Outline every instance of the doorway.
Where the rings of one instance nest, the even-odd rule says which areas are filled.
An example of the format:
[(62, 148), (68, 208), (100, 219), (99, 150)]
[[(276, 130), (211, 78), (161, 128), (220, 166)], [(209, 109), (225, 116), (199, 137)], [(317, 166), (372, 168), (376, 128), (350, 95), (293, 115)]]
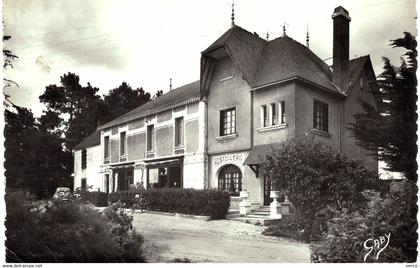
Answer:
[(264, 175), (263, 183), (265, 185), (263, 186), (264, 190), (263, 204), (264, 206), (268, 206), (271, 203), (272, 199), (271, 197), (270, 199), (270, 191), (274, 190), (273, 189), (273, 185), (272, 181), (270, 177), (266, 175)]

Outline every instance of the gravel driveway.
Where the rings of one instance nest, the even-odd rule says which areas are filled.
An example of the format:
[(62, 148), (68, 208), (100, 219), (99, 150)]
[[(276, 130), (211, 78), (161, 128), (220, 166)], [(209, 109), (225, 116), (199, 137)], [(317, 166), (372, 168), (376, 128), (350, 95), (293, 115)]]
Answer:
[(265, 227), (233, 221), (223, 220), (207, 221), (196, 219), (145, 213), (141, 214), (133, 214), (134, 219), (133, 223), (136, 230), (144, 236), (148, 262), (168, 262), (176, 258), (187, 258), (192, 262), (231, 262), (236, 263), (240, 262), (251, 263), (260, 262), (264, 263), (283, 262), (310, 262), (310, 252), (307, 244), (302, 243), (286, 239), (274, 237), (268, 237), (261, 234)]

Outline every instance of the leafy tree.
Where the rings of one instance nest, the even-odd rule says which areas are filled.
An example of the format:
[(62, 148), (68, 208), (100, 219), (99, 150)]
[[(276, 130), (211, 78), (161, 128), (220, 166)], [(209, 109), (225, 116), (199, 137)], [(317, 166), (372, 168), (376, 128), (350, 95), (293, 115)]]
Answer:
[(396, 39), (391, 41), (391, 47), (405, 48), (407, 51), (401, 59), (401, 64), (399, 67), (392, 65), (388, 58), (383, 58), (384, 62), (384, 71), (378, 76), (378, 85), (380, 90), (377, 95), (378, 103), (377, 108), (361, 100), (365, 112), (355, 115), (357, 124), (351, 124), (350, 128), (357, 139), (359, 144), (372, 151), (375, 156), (378, 153), (379, 160), (386, 161), (390, 171), (399, 172), (403, 172), (406, 178), (413, 180), (417, 179), (416, 171), (417, 167), (416, 160), (417, 151), (416, 140), (416, 122), (417, 118), (416, 111), (416, 90), (417, 82), (416, 78), (417, 62), (417, 43), (414, 36), (405, 31), (403, 38)]
[(64, 151), (62, 145), (62, 140), (59, 134), (51, 133), (44, 130), (35, 119), (31, 111), (25, 108), (14, 105), (13, 107), (17, 113), (7, 110), (5, 112), (5, 150), (6, 186), (12, 188), (19, 188), (24, 189), (40, 197), (50, 196), (58, 186), (70, 186), (71, 182), (66, 178), (69, 178), (72, 171), (65, 163), (72, 163), (71, 155)]
[(163, 90), (158, 90), (153, 97), (153, 99), (155, 99), (163, 95)]
[[(45, 119), (50, 118), (54, 118), (54, 126), (49, 126), (56, 128), (63, 125), (63, 130), (65, 134), (64, 144), (66, 149), (70, 150), (79, 143), (84, 138), (95, 131), (100, 117), (100, 97), (96, 94), (99, 89), (92, 87), (89, 83), (84, 87), (80, 85), (79, 76), (73, 73), (69, 73), (61, 76), (61, 86), (53, 85), (46, 86), (46, 91), (40, 97), (40, 101), (45, 104), (49, 111), (45, 113), (42, 120), (45, 124)], [(58, 122), (58, 118), (61, 118), (61, 122)]]
[(151, 97), (150, 93), (144, 91), (142, 88), (132, 89), (130, 85), (124, 82), (117, 88), (113, 89), (107, 94), (103, 98), (105, 107), (102, 107), (104, 110), (103, 116), (99, 119), (101, 123), (105, 123), (114, 119), (123, 114), (128, 112), (133, 109), (144, 104), (149, 101)]
[(275, 188), (281, 190), (290, 200), (296, 208), (298, 217), (305, 225), (305, 239), (310, 239), (313, 226), (318, 214), (329, 206), (340, 208), (356, 209), (365, 204), (366, 200), (362, 193), (364, 189), (375, 188), (375, 175), (363, 167), (363, 165), (359, 162), (349, 160), (336, 152), (330, 147), (316, 140), (314, 136), (306, 135), (302, 135), (287, 141), (275, 148), (266, 156), (262, 167), (265, 173), (270, 177)]

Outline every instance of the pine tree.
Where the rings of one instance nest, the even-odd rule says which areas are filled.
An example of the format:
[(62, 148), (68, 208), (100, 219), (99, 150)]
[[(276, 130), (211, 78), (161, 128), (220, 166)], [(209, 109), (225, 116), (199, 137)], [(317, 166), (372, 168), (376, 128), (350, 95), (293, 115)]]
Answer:
[(378, 77), (378, 81), (379, 91), (376, 96), (378, 101), (376, 107), (362, 101), (362, 105), (364, 108), (364, 113), (355, 115), (357, 123), (351, 125), (350, 129), (357, 138), (359, 144), (372, 151), (374, 155), (378, 154), (379, 160), (385, 161), (388, 166), (388, 171), (398, 172), (402, 172), (406, 178), (415, 181), (417, 178), (416, 171), (417, 167), (416, 160), (417, 151), (416, 142), (416, 122), (417, 118), (416, 111), (416, 90), (417, 82), (416, 78), (417, 62), (417, 43), (414, 36), (407, 32), (404, 32), (404, 37), (398, 39), (392, 40), (390, 45), (394, 48), (404, 48), (408, 51), (401, 58), (401, 64), (399, 67), (392, 65), (389, 59), (384, 57), (384, 70)]

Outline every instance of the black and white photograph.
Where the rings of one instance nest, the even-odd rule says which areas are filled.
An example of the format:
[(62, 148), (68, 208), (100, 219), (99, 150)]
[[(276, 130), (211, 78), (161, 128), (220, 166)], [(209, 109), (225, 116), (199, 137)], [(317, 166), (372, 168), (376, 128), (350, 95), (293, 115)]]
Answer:
[(308, 266), (332, 263), (359, 265), (392, 263), (398, 267), (416, 268), (418, 251), (417, 120), (417, 0), (175, 0), (3, 0), (3, 106), (1, 146), (3, 183), (0, 194), (3, 223), (0, 227), (4, 242), (0, 248), (0, 261), (3, 267), (50, 267), (79, 263), (84, 266), (95, 263), (209, 264)]

